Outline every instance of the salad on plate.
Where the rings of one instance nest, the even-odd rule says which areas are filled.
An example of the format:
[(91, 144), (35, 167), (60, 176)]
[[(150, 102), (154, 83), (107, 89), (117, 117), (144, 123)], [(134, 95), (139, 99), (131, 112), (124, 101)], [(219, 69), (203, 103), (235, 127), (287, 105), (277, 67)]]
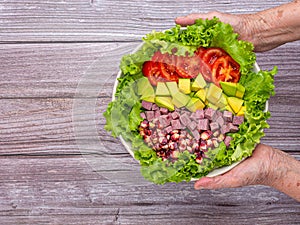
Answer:
[(194, 25), (183, 28), (178, 25), (163, 32), (152, 31), (143, 38), (143, 42), (132, 54), (124, 55), (120, 63), (120, 71), (116, 81), (112, 100), (104, 113), (106, 120), (105, 129), (115, 137), (119, 137), (129, 152), (141, 164), (141, 172), (145, 179), (157, 184), (187, 181), (209, 175), (219, 168), (225, 168), (229, 169), (245, 158), (251, 156), (255, 146), (264, 135), (263, 129), (269, 127), (267, 120), (270, 116), (267, 107), (268, 100), (274, 93), (274, 75), (278, 72), (276, 67), (270, 71), (263, 71), (258, 68), (252, 44), (242, 40), (238, 40), (238, 36), (229, 24), (225, 24), (215, 18), (211, 20), (197, 20)]

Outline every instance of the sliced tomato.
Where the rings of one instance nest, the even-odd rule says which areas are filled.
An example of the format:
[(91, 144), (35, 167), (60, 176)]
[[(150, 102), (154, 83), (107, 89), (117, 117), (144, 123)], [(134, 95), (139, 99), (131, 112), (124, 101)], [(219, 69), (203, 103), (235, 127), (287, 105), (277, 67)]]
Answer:
[(201, 47), (200, 47), (195, 51), (195, 55), (199, 56), (201, 59), (203, 55), (207, 50), (207, 48)]
[(199, 74), (201, 65), (200, 64), (201, 62), (199, 57), (195, 55), (194, 56), (188, 57), (179, 56), (177, 60), (176, 68), (178, 75), (182, 78), (194, 78)]
[(212, 66), (212, 82), (219, 86), (219, 82), (222, 81), (237, 83), (239, 81), (240, 77), (240, 70), (239, 72), (240, 67), (238, 63), (232, 59), (229, 55), (225, 55), (227, 56), (222, 56), (217, 59)]
[(145, 61), (143, 65), (142, 72), (148, 79), (150, 83), (154, 86), (157, 86), (157, 82), (164, 82), (167, 80), (161, 76), (161, 63), (157, 62), (149, 61)]
[(201, 57), (201, 59), (209, 65), (212, 65), (219, 57), (223, 56), (228, 55), (223, 49), (219, 48), (212, 47), (212, 48), (205, 49), (207, 50), (203, 52), (200, 57)]
[(201, 61), (200, 66), (200, 72), (205, 80), (208, 82), (212, 82), (212, 72), (210, 67), (207, 63), (202, 60), (199, 61)]

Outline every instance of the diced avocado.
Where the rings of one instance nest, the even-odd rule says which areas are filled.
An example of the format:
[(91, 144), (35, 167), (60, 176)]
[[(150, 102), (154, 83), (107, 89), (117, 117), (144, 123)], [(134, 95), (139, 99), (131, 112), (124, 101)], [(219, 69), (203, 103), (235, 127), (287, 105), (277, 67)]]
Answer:
[(142, 92), (142, 97), (141, 95), (140, 99), (143, 100), (150, 102), (153, 102), (154, 104), (155, 92), (154, 94), (154, 89), (151, 85), (149, 86), (145, 86)]
[(219, 107), (214, 104), (210, 102), (207, 104), (208, 109), (209, 108), (213, 108), (211, 109), (217, 110), (218, 108)]
[(178, 88), (177, 82), (173, 81), (171, 82), (166, 82), (166, 85), (171, 95), (172, 96), (173, 96), (179, 91)]
[(206, 100), (206, 89), (201, 89), (195, 93), (195, 96), (202, 100), (204, 103)]
[(191, 88), (192, 91), (197, 91), (201, 89), (205, 88), (205, 87), (207, 84), (202, 75), (203, 74), (199, 74), (193, 82)]
[(234, 113), (233, 109), (229, 106), (231, 105), (226, 105), (224, 109), (224, 110), (229, 111), (233, 113)]
[(237, 88), (235, 96), (242, 99), (244, 95), (245, 91), (245, 87), (243, 86), (239, 83), (237, 83)]
[(233, 109), (234, 113), (238, 113), (242, 106), (244, 102), (245, 101), (241, 99), (236, 97), (228, 97), (228, 103), (232, 109)]
[(185, 94), (189, 94), (191, 93), (191, 89), (190, 80), (191, 79), (181, 78), (178, 81), (178, 87), (181, 92)]
[(137, 91), (138, 95), (143, 95), (144, 91), (149, 88), (153, 88), (148, 79), (148, 78), (143, 76), (142, 78), (141, 76), (141, 78), (137, 80)]
[(227, 96), (223, 93), (222, 93), (221, 97), (217, 103), (216, 102), (216, 106), (220, 107), (218, 108), (223, 108), (224, 107), (228, 104), (227, 100)]
[(203, 109), (205, 106), (203, 102), (198, 98), (191, 98), (191, 99), (186, 106), (187, 109), (192, 112), (196, 112), (195, 111)]
[(221, 80), (220, 84), (222, 89), (226, 95), (234, 97), (235, 96), (236, 96), (237, 85), (236, 83), (228, 82), (222, 82)]
[(168, 109), (168, 110), (172, 111), (176, 108), (174, 108), (174, 103), (173, 105), (171, 97), (164, 97), (158, 96), (156, 97), (155, 98), (155, 102), (159, 107), (163, 107)]
[(159, 82), (157, 83), (156, 92), (156, 96), (170, 96), (170, 94), (169, 90), (164, 82)]
[(189, 95), (186, 95), (181, 92), (177, 92), (174, 96), (173, 94), (172, 103), (178, 108), (179, 108), (183, 107), (187, 105), (191, 98)]
[(209, 102), (213, 104), (216, 104), (219, 100), (221, 97), (222, 93), (222, 89), (215, 85), (216, 84), (211, 83), (208, 89), (206, 97)]
[(239, 116), (244, 116), (244, 115), (246, 111), (246, 106), (242, 106), (238, 113), (236, 114)]

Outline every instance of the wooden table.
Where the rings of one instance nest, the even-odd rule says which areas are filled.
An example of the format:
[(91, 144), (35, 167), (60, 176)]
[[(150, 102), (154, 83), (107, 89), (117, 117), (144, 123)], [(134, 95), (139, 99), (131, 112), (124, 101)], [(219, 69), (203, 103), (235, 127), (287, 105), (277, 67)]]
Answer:
[[(31, 0), (22, 1), (4, 0), (0, 3), (0, 165), (0, 224), (285, 224), (300, 224), (300, 205), (293, 199), (269, 187), (255, 186), (232, 189), (195, 191), (192, 183), (168, 184), (161, 186), (146, 183), (130, 183), (121, 175), (125, 168), (132, 167), (134, 176), (138, 176), (139, 167), (126, 151), (119, 141), (109, 136), (103, 129), (105, 123), (102, 114), (110, 99), (121, 56), (132, 51), (141, 41), (141, 37), (152, 30), (163, 30), (173, 26), (175, 17), (193, 12), (204, 12), (215, 10), (237, 13), (250, 13), (279, 5), (288, 1), (255, 0), (251, 1), (204, 1), (200, 0), (158, 1), (125, 0), (121, 1), (97, 0), (49, 0), (45, 1)], [(267, 130), (262, 142), (282, 149), (300, 160), (300, 53), (300, 41), (290, 43), (268, 52), (257, 54), (257, 61), (261, 68), (269, 70), (278, 64), (279, 72), (275, 79), (276, 95), (270, 99), (270, 109), (272, 117), (269, 121), (271, 128)], [(106, 79), (96, 80), (98, 71)]]

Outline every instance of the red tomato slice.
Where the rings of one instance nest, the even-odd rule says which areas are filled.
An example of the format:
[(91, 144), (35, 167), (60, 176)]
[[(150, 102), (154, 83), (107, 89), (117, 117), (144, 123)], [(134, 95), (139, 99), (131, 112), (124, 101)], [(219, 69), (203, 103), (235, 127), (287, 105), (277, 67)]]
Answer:
[(195, 55), (199, 56), (201, 59), (203, 55), (207, 50), (207, 48), (201, 47), (200, 47), (195, 51)]
[(148, 79), (150, 83), (154, 86), (157, 86), (157, 82), (164, 82), (167, 80), (161, 76), (161, 63), (157, 62), (149, 61), (145, 61), (143, 65), (142, 72)]
[(219, 86), (219, 82), (222, 81), (237, 83), (238, 82), (240, 78), (240, 74), (239, 70), (240, 68), (239, 64), (232, 59), (229, 55), (225, 55), (227, 56), (222, 56), (217, 59), (212, 66), (212, 82)]
[(211, 48), (206, 49), (206, 51), (202, 53), (202, 55), (200, 56), (203, 61), (210, 65), (212, 65), (219, 57), (223, 56), (228, 55), (223, 49), (219, 48), (216, 48), (215, 47)]
[(161, 76), (168, 81), (178, 81), (178, 75), (176, 71), (176, 66), (177, 56), (170, 54), (166, 53), (164, 54), (155, 54), (153, 58), (152, 57), (153, 62), (154, 60), (158, 60), (159, 63), (160, 61)]
[(176, 68), (178, 75), (182, 78), (194, 78), (199, 74), (201, 65), (200, 64), (201, 62), (199, 57), (195, 55), (191, 57), (187, 57), (179, 56), (177, 60)]
[(201, 60), (200, 68), (200, 72), (205, 80), (208, 82), (212, 82), (212, 72), (210, 66), (208, 64)]

